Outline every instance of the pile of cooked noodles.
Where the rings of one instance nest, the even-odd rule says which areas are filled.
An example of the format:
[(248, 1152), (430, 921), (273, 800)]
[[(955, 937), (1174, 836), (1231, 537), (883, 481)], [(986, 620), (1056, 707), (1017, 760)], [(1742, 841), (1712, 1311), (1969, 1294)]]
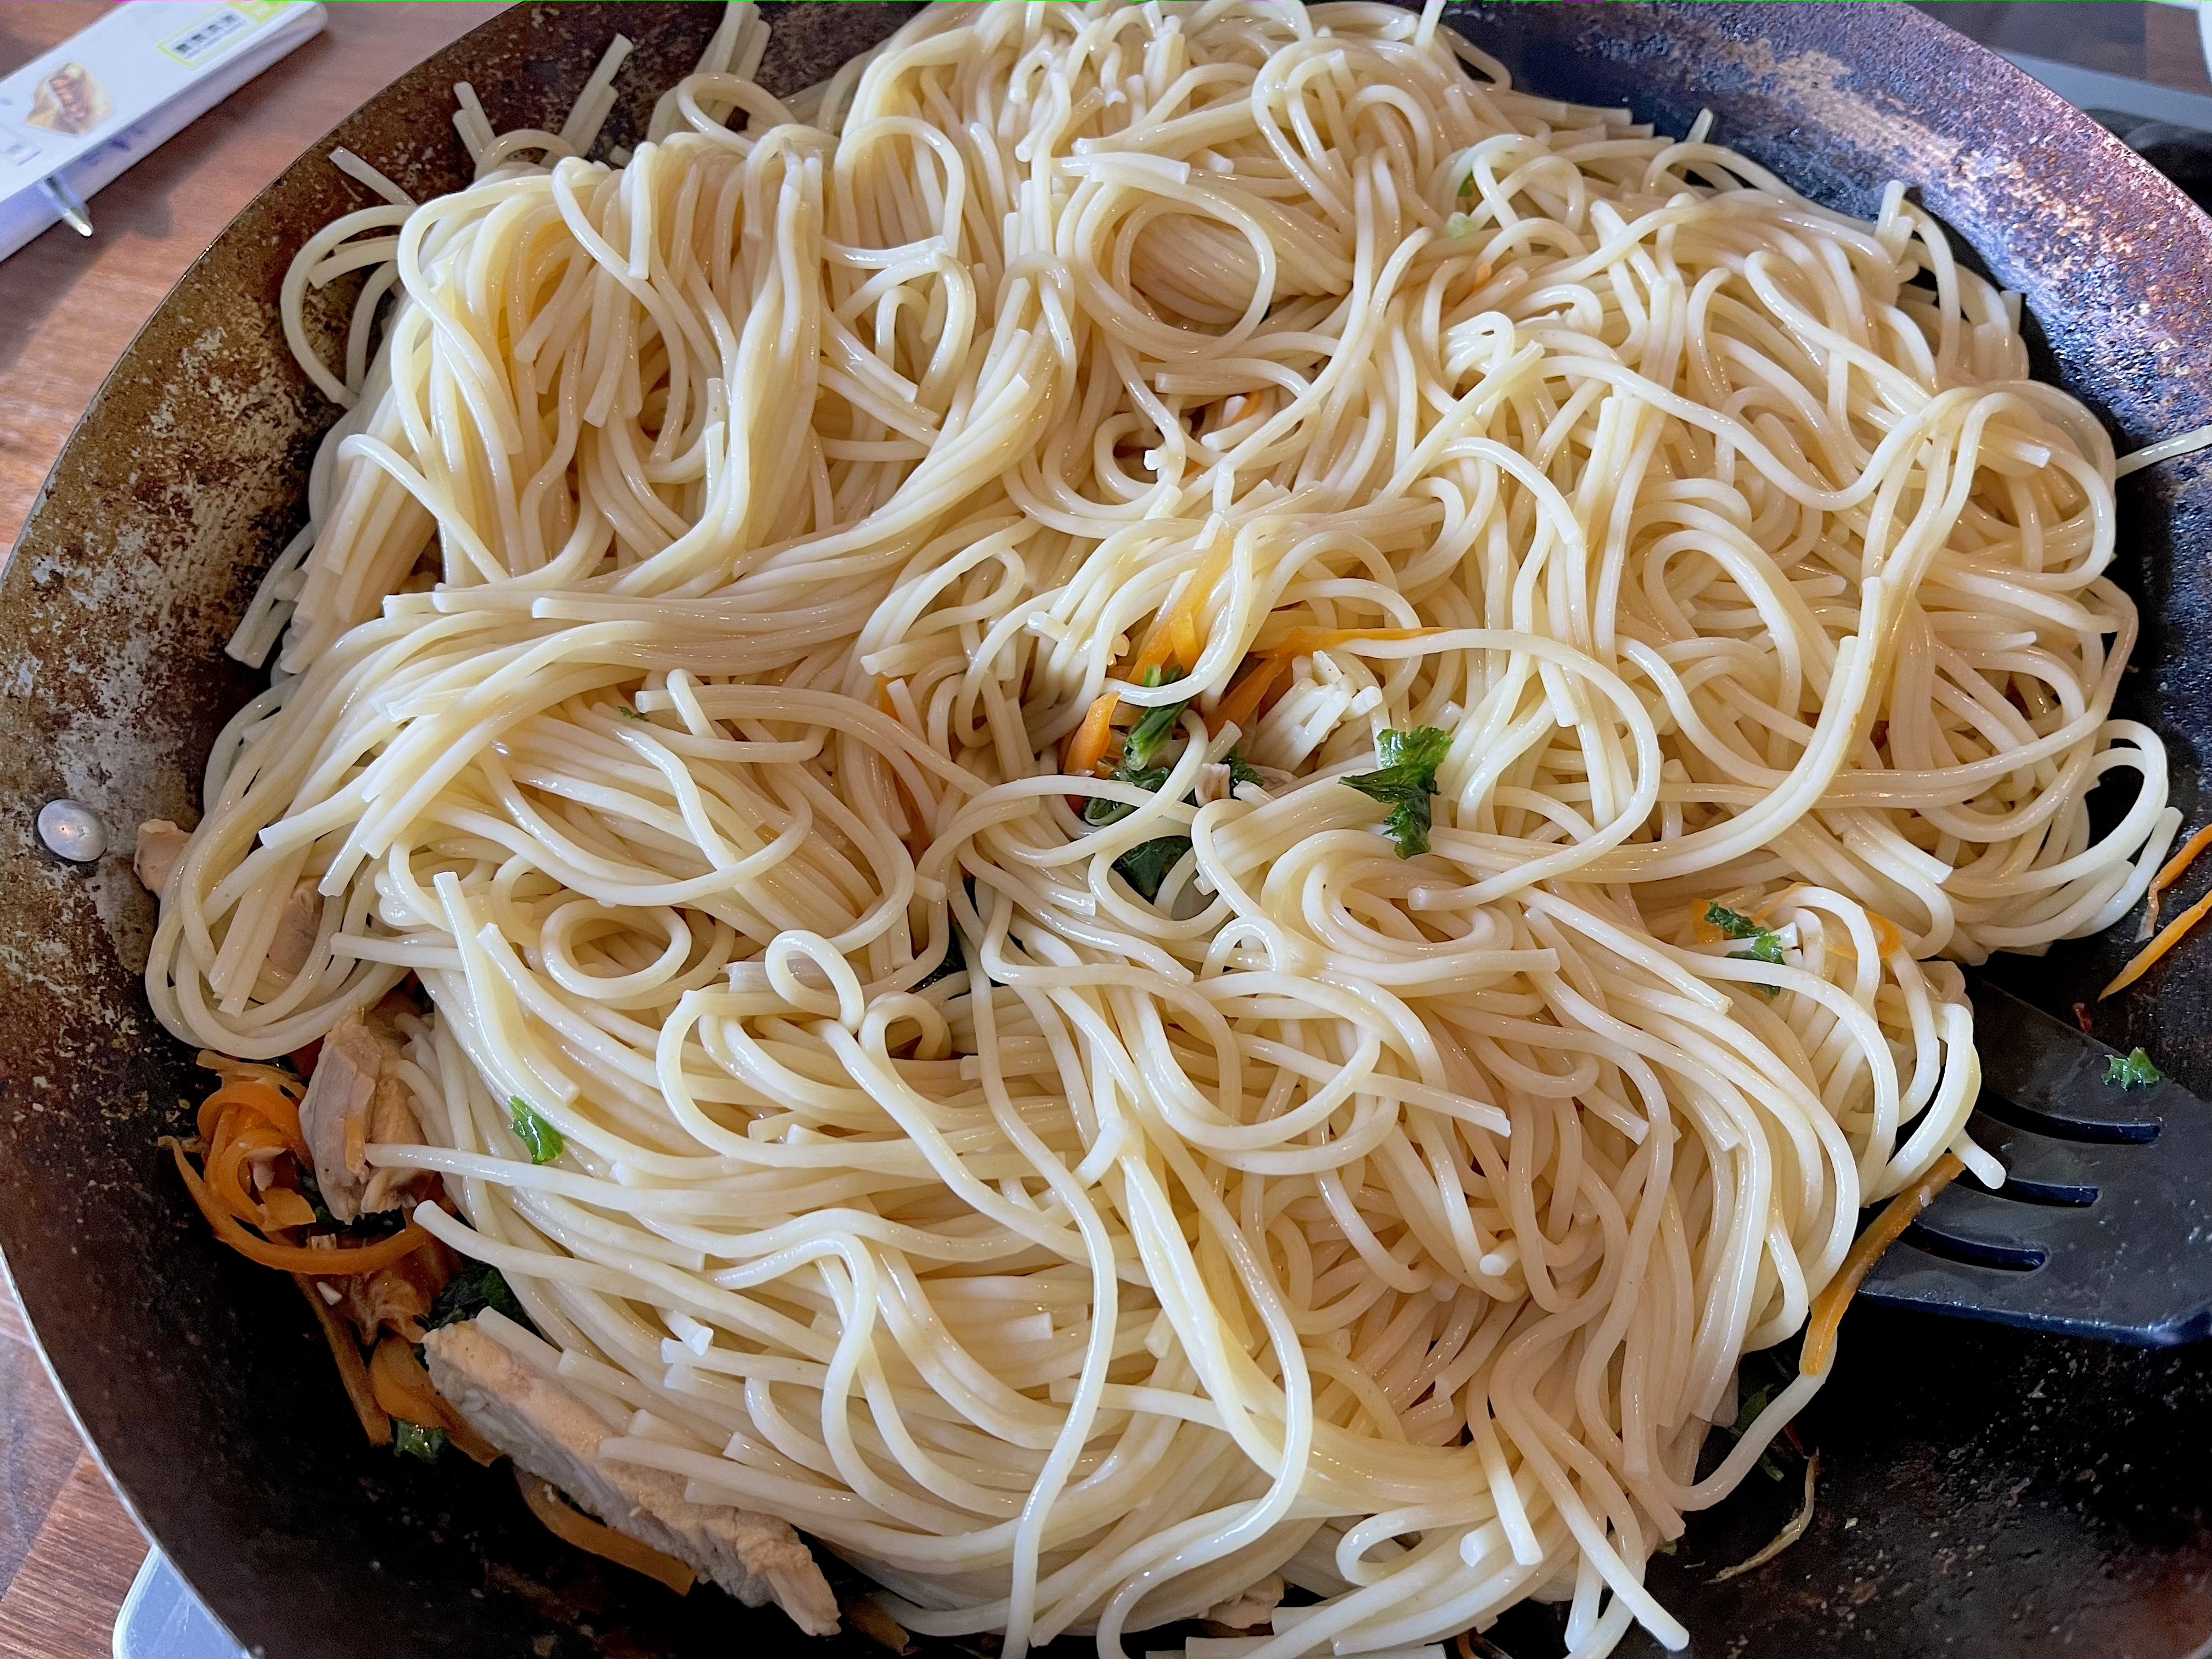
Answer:
[[(2109, 712), (2137, 623), (2112, 582), (2114, 454), (2084, 408), (2028, 376), (2017, 301), (1957, 265), (1937, 225), (1893, 187), (1871, 224), (1830, 212), (1708, 138), (1528, 95), (1428, 9), (1214, 3), (933, 7), (831, 82), (783, 103), (750, 81), (766, 27), (743, 7), (620, 167), (581, 160), (582, 131), (498, 136), (465, 97), (476, 184), (341, 218), (301, 255), (286, 316), (306, 350), (305, 296), (346, 271), (371, 271), (343, 368), (310, 367), (347, 410), (315, 463), (309, 525), (275, 569), (233, 648), (276, 670), (210, 758), (204, 819), (167, 878), (149, 993), (179, 1036), (252, 1060), (347, 1042), (357, 1071), (223, 1164), (246, 1206), (313, 1167), (325, 1200), (501, 1271), (526, 1316), (477, 1322), (602, 1413), (599, 1465), (672, 1477), (702, 1510), (781, 1517), (864, 1569), (909, 1630), (1097, 1638), (1203, 1613), (1276, 1630), (1257, 1659), (1430, 1643), (1534, 1595), (1566, 1601), (1570, 1650), (1602, 1655), (1633, 1622), (1685, 1639), (1642, 1583), (1648, 1559), (1738, 1481), (1825, 1376), (1862, 1207), (1989, 1161), (1963, 1135), (1978, 1077), (1959, 963), (2101, 929), (2138, 900), (2175, 830), (2159, 742)], [(1737, 1364), (1812, 1321), (1802, 1370), (1700, 1480), (1708, 1428), (1735, 1421)], [(228, 1211), (305, 1252), (307, 1223)], [(2116, 769), (2124, 810), (2093, 823), (2090, 791)]]

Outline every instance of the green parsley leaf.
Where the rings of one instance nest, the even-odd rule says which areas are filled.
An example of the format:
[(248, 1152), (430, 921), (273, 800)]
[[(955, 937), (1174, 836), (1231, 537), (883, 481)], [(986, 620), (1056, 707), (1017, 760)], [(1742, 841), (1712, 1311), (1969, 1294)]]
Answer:
[[(1096, 826), (1110, 824), (1131, 814), (1136, 808), (1126, 803), (1101, 798), (1092, 798), (1086, 802), (1083, 815), (1085, 823)], [(1170, 769), (1164, 767), (1133, 769), (1126, 763), (1111, 775), (1113, 781), (1130, 784), (1156, 793), (1170, 775)]]
[(546, 1164), (557, 1159), (565, 1150), (565, 1139), (562, 1133), (519, 1096), (510, 1098), (511, 1121), (515, 1135), (522, 1141), (534, 1164)]
[(1733, 939), (1752, 939), (1767, 932), (1756, 921), (1741, 913), (1715, 902), (1709, 902), (1704, 917), (1707, 923), (1718, 928), (1726, 938)]
[(1748, 948), (1729, 953), (1731, 959), (1749, 960), (1778, 965), (1784, 962), (1783, 945), (1778, 933), (1763, 930), (1749, 941)]
[(437, 1294), (424, 1324), (428, 1330), (471, 1319), (488, 1307), (496, 1310), (520, 1324), (531, 1325), (514, 1291), (498, 1269), (487, 1263), (471, 1261)]
[(1449, 751), (1450, 734), (1437, 728), (1423, 726), (1405, 733), (1386, 729), (1376, 739), (1377, 757), (1384, 769), (1407, 767), (1426, 772), (1429, 788), (1434, 789), (1434, 774)]
[(1729, 1431), (1733, 1437), (1739, 1438), (1750, 1429), (1770, 1402), (1773, 1391), (1771, 1386), (1764, 1386), (1753, 1392), (1741, 1401), (1738, 1416)]
[(1403, 860), (1430, 851), (1428, 833), (1433, 824), (1430, 790), (1421, 785), (1389, 781), (1380, 773), (1346, 778), (1342, 781), (1392, 808), (1382, 826), (1383, 833), (1395, 843), (1398, 855)]
[(1189, 837), (1172, 835), (1139, 843), (1117, 859), (1113, 867), (1146, 902), (1154, 901), (1167, 874), (1193, 846)]
[[(1747, 949), (1729, 952), (1729, 959), (1749, 960), (1780, 966), (1784, 961), (1783, 944), (1778, 934), (1741, 913), (1715, 902), (1708, 902), (1704, 921), (1720, 930), (1726, 939), (1747, 941)], [(1778, 987), (1757, 983), (1753, 988), (1771, 1000), (1778, 994)]]
[(2143, 1048), (2136, 1047), (2127, 1057), (2114, 1056), (2108, 1062), (2104, 1081), (2124, 1090), (2153, 1088), (2163, 1080), (2163, 1073), (2153, 1064)]
[[(1121, 769), (1148, 769), (1156, 761), (1162, 748), (1178, 729), (1179, 720), (1189, 700), (1157, 706), (1146, 710), (1125, 738)], [(1164, 683), (1156, 670), (1148, 672), (1145, 682), (1148, 688)]]
[(445, 1429), (435, 1427), (425, 1428), (396, 1419), (393, 1423), (393, 1447), (395, 1454), (410, 1455), (426, 1463), (436, 1463), (448, 1441)]
[(1432, 816), (1431, 796), (1436, 793), (1436, 771), (1450, 748), (1450, 734), (1433, 727), (1421, 727), (1407, 733), (1387, 730), (1377, 738), (1378, 771), (1340, 779), (1345, 784), (1392, 808), (1382, 830), (1395, 844), (1401, 860), (1428, 852)]
[(617, 704), (617, 713), (623, 718), (642, 722), (649, 719), (645, 714), (627, 704)]

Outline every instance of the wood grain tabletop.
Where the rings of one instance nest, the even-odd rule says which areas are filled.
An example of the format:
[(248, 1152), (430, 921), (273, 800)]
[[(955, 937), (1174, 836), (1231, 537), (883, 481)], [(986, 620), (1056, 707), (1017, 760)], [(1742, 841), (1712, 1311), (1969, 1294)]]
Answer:
[[(137, 331), (212, 238), (301, 151), (383, 85), (501, 9), (499, 4), (332, 4), (325, 30), (153, 153), (91, 199), (92, 239), (57, 226), (0, 264), (0, 547), (11, 547), (68, 434)], [(146, 1541), (83, 1444), (46, 1375), (12, 1293), (0, 1290), (0, 1659), (106, 1659), (115, 1613), (146, 1553)], [(0, 0), (0, 76), (78, 32), (108, 9), (105, 0)]]

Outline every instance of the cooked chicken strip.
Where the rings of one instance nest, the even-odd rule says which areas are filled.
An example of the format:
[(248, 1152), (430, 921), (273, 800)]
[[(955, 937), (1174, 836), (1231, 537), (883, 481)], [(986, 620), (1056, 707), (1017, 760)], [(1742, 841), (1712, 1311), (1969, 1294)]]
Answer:
[(289, 985), (309, 959), (320, 931), (325, 902), (313, 878), (304, 878), (296, 884), (280, 916), (266, 958), (266, 971), (282, 985)]
[(611, 1527), (682, 1560), (750, 1607), (775, 1601), (806, 1634), (827, 1637), (839, 1628), (836, 1599), (811, 1553), (787, 1522), (730, 1506), (696, 1504), (684, 1498), (684, 1480), (666, 1472), (599, 1459), (599, 1443), (623, 1429), (603, 1419), (578, 1394), (526, 1363), (471, 1320), (430, 1331), (423, 1344), (433, 1384), (475, 1431), (532, 1474), (550, 1481)]
[(161, 895), (189, 842), (189, 834), (166, 818), (142, 822), (137, 830), (133, 869), (143, 885), (157, 896)]
[(422, 1139), (406, 1085), (395, 1071), (401, 1054), (398, 1038), (381, 1020), (349, 1012), (325, 1037), (301, 1109), (301, 1127), (314, 1164), (315, 1178), (332, 1216), (349, 1223), (363, 1212), (396, 1207), (400, 1188), (413, 1178), (412, 1172), (371, 1169), (365, 1157), (366, 1146), (374, 1142), (417, 1144)]

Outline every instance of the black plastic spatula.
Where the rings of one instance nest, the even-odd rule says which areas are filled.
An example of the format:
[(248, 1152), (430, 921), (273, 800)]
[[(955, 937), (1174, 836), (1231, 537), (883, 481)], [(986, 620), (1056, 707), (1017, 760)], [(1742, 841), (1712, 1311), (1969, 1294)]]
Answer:
[(1859, 1294), (1874, 1301), (2141, 1346), (2171, 1346), (2212, 1335), (2212, 1106), (2168, 1080), (2133, 1091), (2105, 1080), (2117, 1051), (1992, 986), (1972, 988), (1983, 1089), (1969, 1133), (2007, 1169), (2007, 1182), (1994, 1194), (1966, 1174), (1941, 1194), (1870, 1273)]

